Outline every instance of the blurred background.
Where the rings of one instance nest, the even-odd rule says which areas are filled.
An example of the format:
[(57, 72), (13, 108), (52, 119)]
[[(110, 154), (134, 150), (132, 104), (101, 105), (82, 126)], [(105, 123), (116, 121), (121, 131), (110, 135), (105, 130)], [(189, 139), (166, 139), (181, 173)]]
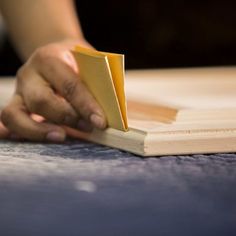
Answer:
[[(176, 1), (166, 0), (125, 0), (113, 1), (101, 0), (97, 1), (81, 0), (76, 0), (76, 5), (84, 33), (88, 41), (99, 50), (123, 53), (126, 55), (126, 68), (158, 68), (181, 67), (215, 66), (226, 65), (236, 65), (236, 1), (222, 1), (218, 0), (212, 1), (208, 0), (188, 1), (180, 0)], [(6, 34), (0, 43), (1, 47), (0, 54), (0, 75), (13, 75), (21, 64)]]

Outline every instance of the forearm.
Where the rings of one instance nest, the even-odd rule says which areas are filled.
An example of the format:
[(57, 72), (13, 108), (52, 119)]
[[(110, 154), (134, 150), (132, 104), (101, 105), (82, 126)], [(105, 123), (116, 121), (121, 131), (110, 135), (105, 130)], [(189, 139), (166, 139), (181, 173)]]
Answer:
[(35, 1), (29, 0), (0, 0), (0, 7), (10, 35), (14, 44), (20, 55), (24, 60), (28, 58), (36, 48), (52, 42), (69, 39), (83, 41), (84, 39), (80, 25), (75, 12), (73, 0), (39, 0)]

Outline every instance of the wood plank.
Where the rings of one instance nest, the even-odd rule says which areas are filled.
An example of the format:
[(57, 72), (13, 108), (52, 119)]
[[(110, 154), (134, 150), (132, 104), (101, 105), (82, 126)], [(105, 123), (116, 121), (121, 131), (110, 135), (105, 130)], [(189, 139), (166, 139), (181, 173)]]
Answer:
[(10, 77), (3, 77), (5, 78), (0, 78), (0, 108), (1, 110), (3, 106), (8, 102), (12, 95), (14, 91), (14, 82), (15, 82), (14, 78)]
[(147, 156), (201, 153), (228, 152), (232, 152), (236, 151), (236, 93), (236, 68), (231, 67), (227, 68), (184, 69), (160, 70), (151, 70), (129, 71), (126, 76), (126, 93), (128, 100), (129, 131), (125, 133), (110, 128), (103, 132), (96, 130), (89, 134), (73, 132), (73, 135), (98, 143), (126, 150), (140, 155)]
[(128, 103), (129, 131), (125, 132), (109, 128), (105, 131), (94, 130), (92, 133), (88, 134), (68, 129), (71, 135), (105, 145), (122, 149), (144, 156), (202, 153), (227, 152), (236, 152), (236, 67), (231, 67), (225, 68), (221, 68), (152, 70), (128, 71), (126, 75), (126, 92)]

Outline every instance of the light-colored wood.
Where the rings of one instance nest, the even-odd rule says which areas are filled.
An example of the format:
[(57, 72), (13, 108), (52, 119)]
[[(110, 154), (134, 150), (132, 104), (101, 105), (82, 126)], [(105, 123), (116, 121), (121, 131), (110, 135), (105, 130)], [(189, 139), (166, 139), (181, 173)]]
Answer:
[(9, 101), (14, 91), (14, 82), (15, 82), (14, 78), (10, 77), (3, 77), (5, 78), (0, 78), (0, 111), (4, 105)]
[[(125, 132), (109, 128), (105, 131), (94, 130), (91, 134), (82, 133), (71, 129), (69, 131), (73, 136), (83, 138), (98, 143), (126, 150), (144, 156), (202, 153), (227, 152), (236, 152), (236, 67), (230, 67), (228, 68), (183, 69), (128, 71), (126, 75), (126, 94), (128, 101), (129, 132)], [(1, 81), (0, 92), (2, 98), (2, 88), (10, 88)], [(4, 100), (8, 97), (5, 93)]]
[(96, 130), (91, 134), (74, 133), (74, 135), (102, 144), (122, 149), (144, 156), (202, 153), (227, 152), (232, 152), (236, 151), (236, 68), (232, 67), (228, 68), (183, 69), (161, 70), (150, 70), (128, 71), (126, 75), (126, 94), (128, 101), (128, 110), (129, 130), (127, 133), (112, 129), (108, 129), (104, 132)]

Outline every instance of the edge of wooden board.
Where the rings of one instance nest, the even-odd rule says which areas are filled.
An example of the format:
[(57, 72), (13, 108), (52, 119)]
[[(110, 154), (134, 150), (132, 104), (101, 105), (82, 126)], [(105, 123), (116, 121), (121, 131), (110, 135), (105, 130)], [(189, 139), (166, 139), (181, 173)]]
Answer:
[(144, 156), (152, 156), (175, 155), (198, 154), (215, 153), (221, 153), (225, 152), (229, 153), (232, 152), (236, 152), (236, 129), (220, 129), (216, 130), (191, 130), (170, 132), (160, 133), (150, 133), (145, 137), (144, 144)]
[(146, 132), (137, 130), (135, 129), (130, 129), (130, 130), (126, 132), (118, 130), (111, 128), (107, 128), (107, 129), (103, 131), (95, 129), (90, 133), (86, 133), (75, 130), (68, 127), (64, 127), (69, 135), (70, 136), (74, 138), (78, 138), (82, 139), (107, 146), (119, 149), (143, 156), (145, 155), (144, 150), (144, 145), (145, 138), (147, 134)]
[(203, 130), (187, 131), (189, 130), (184, 131), (162, 132), (148, 133), (134, 129), (130, 129), (128, 132), (124, 132), (110, 128), (104, 131), (95, 130), (91, 133), (75, 132), (71, 136), (104, 145), (123, 150), (146, 157), (151, 156), (178, 155), (190, 154), (213, 153), (232, 152), (236, 152), (236, 129)]

